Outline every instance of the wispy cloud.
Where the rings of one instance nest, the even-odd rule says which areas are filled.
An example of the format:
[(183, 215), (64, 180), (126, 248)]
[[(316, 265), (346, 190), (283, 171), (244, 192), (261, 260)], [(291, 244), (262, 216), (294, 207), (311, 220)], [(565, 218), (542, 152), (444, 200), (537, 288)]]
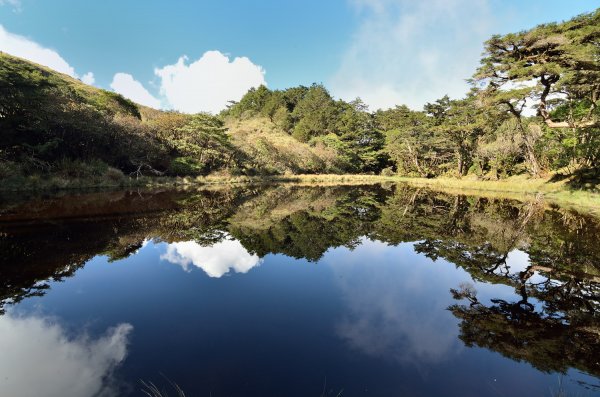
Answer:
[(397, 104), (405, 104), (416, 109), (446, 94), (455, 97), (461, 96), (469, 90), (465, 79), (470, 77), (478, 63), (483, 43), (493, 29), (493, 19), (487, 0), (435, 0), (423, 1), (401, 0), (351, 0), (361, 21), (360, 25), (342, 59), (338, 70), (330, 82), (333, 94), (347, 100), (359, 96), (374, 109), (391, 107)]
[(20, 0), (0, 0), (0, 6), (7, 6), (12, 7), (13, 12), (18, 13), (22, 11), (22, 5)]
[[(353, 251), (350, 257), (343, 247), (332, 251), (321, 261), (331, 266), (342, 300), (344, 309), (336, 322), (336, 333), (352, 347), (368, 355), (408, 363), (416, 367), (451, 360), (462, 347), (457, 337), (458, 330), (450, 313), (444, 310), (452, 301), (449, 290), (465, 277), (465, 272), (455, 270), (453, 266), (437, 266), (425, 257), (416, 255), (411, 244), (404, 244), (394, 247), (364, 239), (360, 246)], [(402, 280), (402, 288), (398, 287), (398, 280)], [(361, 290), (357, 294), (358, 284)], [(339, 252), (344, 260), (338, 257)]]

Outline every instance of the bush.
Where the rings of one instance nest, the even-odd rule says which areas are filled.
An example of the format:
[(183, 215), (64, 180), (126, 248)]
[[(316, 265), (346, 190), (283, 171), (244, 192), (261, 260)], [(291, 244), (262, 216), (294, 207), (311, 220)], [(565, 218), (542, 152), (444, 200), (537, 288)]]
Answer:
[(125, 177), (122, 171), (118, 169), (109, 166), (105, 173), (105, 177), (109, 180), (116, 182), (120, 182), (120, 181), (124, 180)]
[(23, 174), (22, 169), (18, 164), (13, 162), (7, 161), (3, 162), (0, 162), (0, 179), (5, 179), (7, 178), (19, 176)]
[(173, 160), (172, 161), (169, 168), (169, 173), (176, 175), (199, 175), (203, 173), (204, 169), (204, 165), (194, 158), (185, 156), (187, 157), (178, 157)]
[(387, 167), (381, 170), (381, 175), (383, 176), (390, 177), (395, 175), (395, 173), (391, 167)]
[(91, 160), (87, 161), (67, 159), (61, 159), (56, 165), (56, 174), (69, 178), (86, 178), (104, 175), (108, 168), (107, 164), (99, 160)]

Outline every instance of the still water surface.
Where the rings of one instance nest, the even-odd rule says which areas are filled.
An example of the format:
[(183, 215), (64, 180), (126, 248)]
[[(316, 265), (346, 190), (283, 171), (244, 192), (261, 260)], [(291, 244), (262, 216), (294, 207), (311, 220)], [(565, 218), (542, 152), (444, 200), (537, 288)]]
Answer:
[(600, 219), (536, 202), (523, 202), (449, 195), (393, 185), (386, 186), (322, 187), (283, 186), (179, 191), (95, 193), (27, 201), (5, 200), (0, 215), (0, 396), (142, 396), (144, 380), (175, 396), (174, 383), (189, 396), (505, 396), (600, 396)]

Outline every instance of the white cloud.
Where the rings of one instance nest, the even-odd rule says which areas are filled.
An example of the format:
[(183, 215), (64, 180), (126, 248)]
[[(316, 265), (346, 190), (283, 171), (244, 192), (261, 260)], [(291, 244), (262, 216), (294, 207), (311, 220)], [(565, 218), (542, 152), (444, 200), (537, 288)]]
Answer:
[[(23, 36), (13, 34), (7, 31), (0, 24), (0, 50), (7, 53), (48, 67), (59, 72), (63, 73), (75, 78), (79, 77), (72, 66), (54, 50), (46, 48), (35, 42)], [(81, 78), (89, 80), (91, 76), (93, 80), (93, 75), (90, 71)]]
[(67, 63), (56, 51), (40, 46), (39, 44), (24, 37), (10, 33), (0, 25), (0, 50), (15, 56), (27, 59), (34, 62), (51, 68), (59, 72), (67, 74), (73, 77), (77, 77), (74, 68)]
[(246, 57), (237, 57), (230, 61), (229, 57), (218, 51), (206, 51), (199, 60), (187, 64), (188, 58), (183, 56), (174, 64), (155, 69), (155, 74), (161, 79), (160, 88), (162, 93), (172, 108), (187, 113), (195, 113), (203, 111), (215, 113), (225, 108), (229, 100), (239, 100), (250, 88), (259, 86), (266, 83), (264, 78), (265, 72), (262, 67), (254, 64)]
[(224, 240), (211, 246), (202, 246), (193, 241), (172, 243), (168, 245), (166, 253), (161, 255), (161, 259), (180, 265), (186, 271), (190, 271), (190, 265), (193, 265), (203, 270), (208, 276), (217, 278), (221, 277), (227, 273), (232, 269), (238, 273), (245, 273), (254, 267), (260, 264), (261, 260), (256, 254), (250, 254), (242, 245), (238, 240)]
[(447, 94), (453, 97), (460, 97), (468, 91), (468, 85), (464, 80), (472, 75), (478, 63), (483, 41), (488, 38), (493, 27), (487, 0), (437, 0), (423, 1), (401, 0), (352, 0), (362, 21), (343, 57), (340, 66), (330, 82), (333, 94), (344, 99), (352, 99), (359, 96), (373, 109), (392, 107), (397, 104), (405, 104), (415, 109), (421, 109), (426, 102), (431, 102)]
[(113, 371), (126, 357), (128, 336), (133, 328), (130, 324), (121, 324), (107, 331), (105, 335), (95, 340), (85, 335), (74, 338), (68, 337), (66, 331), (58, 324), (42, 318), (34, 317), (14, 317), (10, 313), (0, 317), (0, 371), (0, 395), (18, 397), (42, 396), (53, 397), (71, 396), (76, 397), (118, 395), (118, 389), (111, 379)]
[(125, 73), (116, 73), (114, 76), (110, 86), (114, 91), (137, 103), (154, 108), (160, 108), (161, 104), (160, 100), (156, 98), (146, 90), (140, 82), (134, 79), (132, 75)]
[(86, 84), (91, 85), (93, 85), (95, 81), (95, 78), (93, 73), (92, 72), (88, 72), (81, 77), (81, 81)]
[[(264, 77), (265, 73), (262, 67), (254, 64), (246, 57), (237, 57), (232, 59), (218, 51), (207, 51), (196, 61), (189, 63), (187, 57), (183, 56), (176, 63), (155, 69), (155, 73), (160, 79), (160, 87), (161, 99), (154, 96), (138, 81), (132, 75), (125, 73), (116, 73), (110, 85), (113, 90), (140, 104), (161, 109), (161, 100), (171, 108), (188, 113), (206, 112), (216, 113), (225, 108), (229, 100), (239, 100), (251, 88), (266, 84)], [(29, 60), (81, 80), (90, 85), (95, 83), (95, 75), (89, 72), (79, 76), (71, 65), (56, 51), (45, 47), (25, 37), (8, 32), (0, 24), (0, 51)], [(9, 5), (16, 7), (21, 4), (15, 0), (0, 0), (0, 5)]]

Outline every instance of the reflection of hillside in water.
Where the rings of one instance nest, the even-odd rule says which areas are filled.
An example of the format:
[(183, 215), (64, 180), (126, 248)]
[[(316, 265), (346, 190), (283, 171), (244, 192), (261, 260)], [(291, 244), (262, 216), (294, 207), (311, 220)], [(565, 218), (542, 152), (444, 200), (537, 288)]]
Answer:
[[(260, 259), (271, 252), (316, 261), (331, 247), (359, 248), (363, 237), (393, 245), (408, 241), (422, 257), (432, 259), (442, 258), (465, 270), (477, 283), (509, 285), (518, 297), (513, 302), (505, 299), (480, 300), (475, 290), (467, 285), (457, 286), (452, 295), (458, 300), (449, 309), (460, 321), (460, 337), (466, 344), (489, 348), (517, 360), (525, 360), (544, 371), (564, 371), (572, 366), (599, 377), (600, 329), (598, 321), (600, 268), (600, 222), (595, 218), (560, 209), (550, 209), (540, 202), (521, 202), (449, 195), (400, 186), (332, 187), (250, 187), (193, 191), (97, 193), (62, 199), (31, 202), (5, 210), (0, 218), (0, 248), (4, 254), (0, 268), (0, 297), (4, 305), (32, 295), (42, 295), (47, 287), (46, 280), (69, 277), (95, 255), (106, 255), (112, 260), (122, 259), (136, 252), (147, 239), (169, 243), (169, 247), (163, 258), (188, 269), (193, 266), (201, 267), (209, 276), (218, 277), (230, 271), (244, 273), (260, 263)], [(338, 331), (343, 338), (375, 355), (383, 348), (401, 352), (404, 345), (390, 337), (401, 324), (410, 323), (411, 319), (397, 316), (410, 314), (409, 308), (392, 304), (394, 312), (375, 337), (376, 342), (364, 340), (366, 323), (357, 322), (358, 317), (373, 314), (360, 308), (371, 306), (368, 291), (358, 297), (346, 295), (355, 312), (340, 320)], [(386, 276), (374, 268), (360, 277), (362, 287), (373, 287), (373, 302), (404, 300), (402, 291), (381, 296), (392, 287), (380, 288), (376, 281)], [(525, 259), (520, 267), (511, 266), (509, 257), (519, 251)], [(348, 279), (339, 287), (350, 291), (359, 280)], [(436, 351), (412, 352), (435, 360)], [(394, 273), (388, 280), (405, 276)], [(386, 267), (381, 272), (395, 271)]]

